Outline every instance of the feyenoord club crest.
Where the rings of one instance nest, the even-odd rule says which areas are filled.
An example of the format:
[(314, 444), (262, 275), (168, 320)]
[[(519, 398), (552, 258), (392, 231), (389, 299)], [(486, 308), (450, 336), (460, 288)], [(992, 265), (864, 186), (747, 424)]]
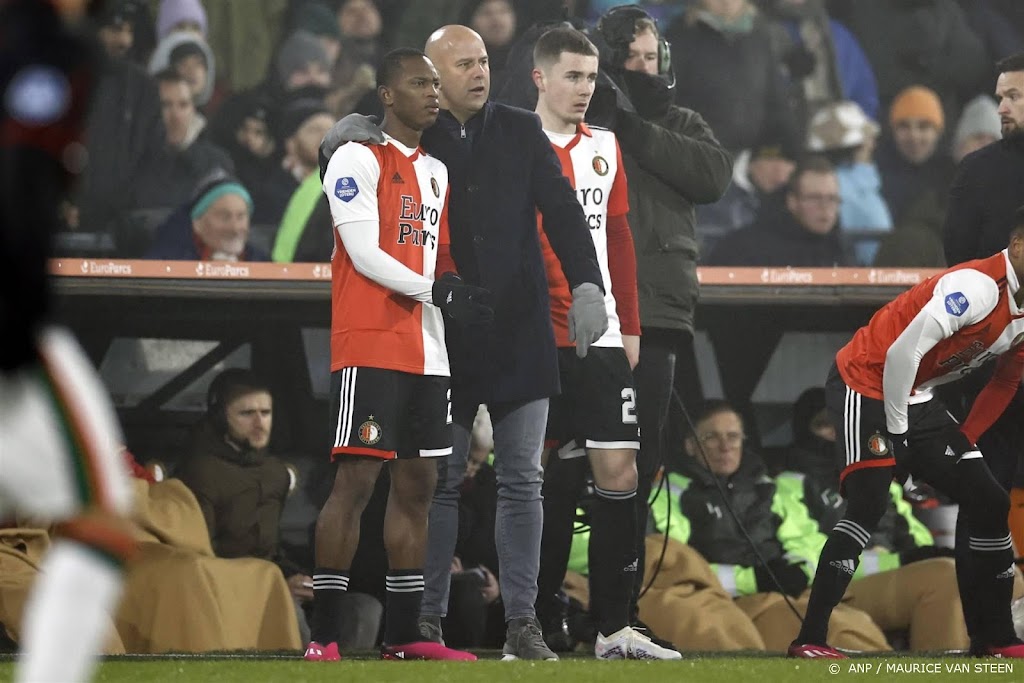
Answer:
[(435, 178), (431, 176), (430, 182), (431, 188), (435, 197), (435, 198), (439, 198), (439, 186)]
[(609, 164), (601, 155), (595, 155), (592, 164), (593, 170), (600, 176), (605, 176), (609, 171)]
[(868, 439), (868, 447), (871, 453), (877, 456), (883, 456), (887, 454), (889, 450), (889, 446), (886, 438), (877, 432)]
[(362, 423), (359, 428), (358, 433), (360, 441), (367, 445), (374, 445), (380, 441), (382, 434), (382, 430), (379, 424), (374, 421), (370, 415), (370, 419)]

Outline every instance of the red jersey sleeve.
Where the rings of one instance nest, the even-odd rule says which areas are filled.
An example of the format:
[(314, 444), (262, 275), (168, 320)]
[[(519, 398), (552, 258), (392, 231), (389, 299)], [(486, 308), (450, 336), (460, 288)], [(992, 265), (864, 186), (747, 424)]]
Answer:
[(610, 193), (607, 209), (607, 213), (610, 218), (619, 215), (624, 215), (629, 212), (628, 193), (628, 186), (624, 169), (621, 151), (617, 139), (615, 140), (616, 158), (616, 173)]
[(1015, 353), (1005, 354), (999, 358), (995, 373), (974, 401), (970, 413), (960, 429), (972, 444), (976, 444), (979, 437), (987, 431), (1002, 414), (1019, 386), (1024, 368), (1024, 346), (1021, 346)]
[(635, 251), (631, 232), (626, 216), (622, 214), (608, 216), (607, 240), (608, 264), (612, 293), (614, 297), (622, 334), (636, 336), (640, 335), (640, 325)]

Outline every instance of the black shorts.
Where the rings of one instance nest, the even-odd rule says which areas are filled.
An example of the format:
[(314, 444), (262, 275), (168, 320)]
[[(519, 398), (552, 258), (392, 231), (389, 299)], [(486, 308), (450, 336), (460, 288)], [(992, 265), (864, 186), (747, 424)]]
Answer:
[(452, 453), (452, 424), (450, 394), (450, 381), (449, 377), (416, 375), (399, 371), (368, 367), (350, 367), (331, 373), (332, 460), (341, 454), (371, 456), (385, 459), (447, 456)]
[(851, 471), (872, 467), (894, 467), (927, 481), (930, 475), (940, 474), (956, 463), (945, 454), (950, 432), (959, 428), (959, 424), (946, 409), (940, 398), (934, 397), (927, 402), (908, 405), (908, 461), (896, 463), (889, 440), (883, 401), (864, 396), (847, 385), (833, 363), (826, 384), (826, 403), (829, 415), (836, 428), (836, 450), (841, 466), (840, 483)]
[(562, 394), (551, 399), (545, 444), (548, 448), (557, 448), (561, 458), (577, 457), (584, 454), (583, 448), (610, 449), (639, 449), (640, 445), (633, 377), (625, 352), (621, 347), (592, 347), (584, 359), (577, 358), (575, 348), (560, 348), (558, 353)]

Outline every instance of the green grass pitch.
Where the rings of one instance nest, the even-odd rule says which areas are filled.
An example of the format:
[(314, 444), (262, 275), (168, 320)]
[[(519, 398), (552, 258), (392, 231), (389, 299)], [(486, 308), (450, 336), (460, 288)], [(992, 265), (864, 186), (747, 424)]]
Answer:
[[(328, 683), (352, 682), (365, 683), (499, 683), (507, 682), (583, 683), (785, 683), (875, 681), (1024, 681), (1024, 664), (1008, 660), (943, 657), (928, 658), (897, 656), (882, 658), (854, 658), (842, 661), (800, 661), (761, 655), (716, 655), (692, 655), (678, 662), (602, 662), (580, 658), (557, 662), (504, 662), (485, 659), (475, 663), (413, 662), (385, 662), (368, 659), (352, 659), (337, 663), (307, 663), (296, 657), (261, 659), (255, 656), (223, 657), (184, 656), (111, 658), (104, 661), (94, 679), (98, 683), (143, 682), (147, 683), (207, 681), (214, 683)], [(0, 681), (12, 680), (13, 664), (10, 659), (0, 662)], [(492, 652), (483, 657), (497, 657)]]

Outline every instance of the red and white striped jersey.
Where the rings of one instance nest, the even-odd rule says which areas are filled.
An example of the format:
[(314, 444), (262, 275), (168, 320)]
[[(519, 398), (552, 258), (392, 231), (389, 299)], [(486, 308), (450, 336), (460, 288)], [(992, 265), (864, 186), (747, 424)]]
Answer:
[(333, 154), (323, 178), (323, 189), (329, 199), (334, 227), (335, 246), (332, 261), (331, 371), (353, 366), (382, 368), (417, 374), (446, 376), (450, 375), (441, 309), (393, 291), (358, 273), (346, 251), (336, 228), (350, 222), (379, 221), (379, 248), (414, 272), (433, 280), (439, 244), (449, 244), (447, 204), (448, 176), (447, 166), (419, 149), (409, 149), (390, 136), (383, 145), (346, 143)]
[[(545, 130), (561, 163), (564, 174), (576, 192), (576, 196), (584, 211), (594, 243), (603, 282), (608, 320), (608, 330), (593, 346), (622, 347), (622, 333), (611, 281), (609, 266), (607, 225), (609, 216), (625, 216), (628, 212), (628, 189), (617, 139), (611, 131), (580, 124), (573, 135), (557, 134)], [(557, 346), (562, 347), (570, 346), (567, 319), (572, 297), (560, 263), (543, 230), (543, 220), (538, 211), (538, 225), (549, 286), (552, 317)]]
[(931, 388), (956, 380), (1009, 350), (1024, 354), (1024, 310), (1013, 300), (1020, 284), (1005, 250), (990, 257), (960, 264), (915, 286), (880, 309), (837, 354), (837, 367), (846, 384), (863, 395), (883, 401), (883, 373), (888, 349), (923, 310), (940, 324), (945, 337), (921, 358), (909, 403), (919, 403), (931, 399)]

